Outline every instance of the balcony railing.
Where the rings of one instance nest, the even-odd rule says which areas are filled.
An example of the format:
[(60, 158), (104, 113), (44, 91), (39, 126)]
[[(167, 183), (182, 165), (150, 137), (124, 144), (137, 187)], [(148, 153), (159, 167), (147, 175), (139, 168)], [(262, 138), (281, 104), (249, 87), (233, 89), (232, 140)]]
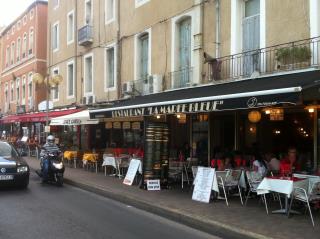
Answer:
[(191, 86), (193, 82), (193, 68), (191, 67), (187, 67), (177, 71), (171, 72), (168, 74), (169, 82), (171, 82), (171, 89), (175, 89), (187, 87)]
[(281, 72), (298, 70), (307, 68), (318, 67), (320, 62), (320, 44), (319, 46), (320, 37), (308, 39), (288, 43), (255, 50), (219, 58), (206, 60), (208, 61), (207, 81), (235, 80), (241, 78), (253, 78), (261, 75), (272, 74)]
[(86, 25), (84, 26), (78, 30), (78, 44), (83, 46), (87, 45), (92, 44), (93, 40), (93, 27), (89, 25)]

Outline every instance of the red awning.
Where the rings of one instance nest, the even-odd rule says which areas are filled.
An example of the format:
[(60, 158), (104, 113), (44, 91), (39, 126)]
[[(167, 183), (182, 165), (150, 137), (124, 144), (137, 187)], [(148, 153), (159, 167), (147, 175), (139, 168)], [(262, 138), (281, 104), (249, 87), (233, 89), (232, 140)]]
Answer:
[[(39, 112), (37, 113), (33, 113), (17, 115), (12, 115), (4, 117), (1, 120), (0, 118), (0, 123), (6, 124), (10, 123), (19, 122), (23, 123), (24, 122), (45, 122), (47, 117), (47, 113), (45, 112)], [(52, 118), (56, 117), (70, 114), (78, 112), (82, 110), (83, 109), (67, 109), (69, 110), (51, 111), (48, 114), (49, 121)]]

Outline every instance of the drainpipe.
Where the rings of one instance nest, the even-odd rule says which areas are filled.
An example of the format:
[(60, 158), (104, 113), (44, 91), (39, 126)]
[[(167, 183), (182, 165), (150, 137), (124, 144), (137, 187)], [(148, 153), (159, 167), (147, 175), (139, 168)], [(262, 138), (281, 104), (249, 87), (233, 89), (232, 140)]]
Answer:
[[(78, 84), (78, 80), (77, 76), (78, 76), (77, 72), (78, 66), (78, 21), (77, 23), (78, 17), (78, 2), (79, 1), (75, 0), (75, 7), (74, 22), (76, 33), (74, 37), (75, 46), (74, 49), (75, 61), (74, 68), (75, 66), (74, 73), (74, 84), (75, 84), (74, 88), (75, 100), (75, 104), (77, 104), (78, 100), (78, 90), (77, 88)], [(81, 98), (80, 96), (79, 103), (81, 103)]]
[(121, 93), (121, 66), (122, 58), (121, 60), (122, 50), (122, 44), (120, 36), (120, 11), (121, 13), (120, 9), (121, 5), (120, 4), (121, 1), (118, 1), (117, 22), (118, 22), (117, 37), (117, 99), (120, 99)]
[(314, 151), (313, 153), (314, 157), (313, 168), (314, 171), (317, 171), (317, 169), (320, 169), (320, 160), (318, 158), (318, 111), (316, 108), (313, 114), (314, 119), (313, 126), (313, 140), (314, 144), (313, 151)]
[(215, 42), (216, 42), (215, 47), (216, 45), (216, 50), (215, 57), (218, 58), (220, 57), (220, 24), (221, 26), (220, 21), (221, 21), (220, 4), (221, 6), (220, 0), (216, 0), (216, 24), (215, 29), (216, 27), (216, 35), (215, 33), (216, 37)]

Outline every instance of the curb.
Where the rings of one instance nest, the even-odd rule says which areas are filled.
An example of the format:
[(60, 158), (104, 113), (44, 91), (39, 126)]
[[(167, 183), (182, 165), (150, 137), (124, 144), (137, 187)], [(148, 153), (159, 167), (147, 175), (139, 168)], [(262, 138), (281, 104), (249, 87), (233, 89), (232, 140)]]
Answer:
[[(151, 213), (161, 216), (196, 229), (222, 238), (239, 239), (243, 238), (266, 239), (272, 239), (272, 238), (253, 232), (230, 226), (230, 225), (216, 221), (211, 220), (209, 221), (204, 219), (199, 216), (195, 217), (195, 215), (191, 214), (184, 214), (179, 211), (174, 209), (156, 205), (133, 198), (127, 195), (120, 195), (116, 193), (111, 192), (96, 186), (86, 184), (81, 182), (77, 182), (67, 178), (64, 178), (64, 183), (101, 196), (126, 204)], [(34, 173), (36, 169), (30, 167)]]
[(120, 195), (103, 189), (98, 187), (71, 180), (65, 178), (65, 183), (79, 188), (119, 202), (130, 205), (143, 210), (156, 214), (174, 221), (208, 233), (219, 237), (226, 238), (226, 234), (230, 238), (234, 239), (247, 237), (245, 238), (266, 239), (272, 239), (271, 237), (267, 237), (261, 234), (256, 233), (233, 227), (227, 224), (221, 223), (217, 221), (207, 221), (200, 217), (195, 218), (194, 215), (183, 214), (177, 210), (170, 208), (162, 207), (135, 199), (126, 195)]

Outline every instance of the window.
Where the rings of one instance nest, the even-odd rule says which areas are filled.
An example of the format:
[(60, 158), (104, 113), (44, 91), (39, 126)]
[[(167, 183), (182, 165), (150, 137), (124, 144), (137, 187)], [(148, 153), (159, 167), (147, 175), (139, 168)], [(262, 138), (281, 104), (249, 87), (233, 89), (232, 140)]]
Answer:
[(20, 60), (21, 48), (21, 40), (20, 36), (17, 40), (16, 55), (17, 62), (21, 61)]
[(9, 100), (14, 101), (14, 83), (15, 82), (11, 81), (11, 90), (10, 95), (11, 99)]
[(72, 61), (67, 64), (67, 93), (68, 91), (67, 96), (69, 97), (73, 97), (74, 95), (74, 62)]
[[(5, 86), (5, 100), (6, 106), (9, 100), (8, 95), (8, 84), (6, 81)], [(6, 110), (7, 112), (7, 109)]]
[(115, 20), (115, 1), (113, 0), (105, 0), (105, 6), (106, 10), (105, 8), (106, 18), (106, 23), (109, 23)]
[(6, 51), (6, 67), (8, 67), (10, 62), (10, 46), (7, 46)]
[(27, 20), (27, 16), (25, 15), (23, 18), (23, 25), (25, 25)]
[(135, 7), (137, 8), (145, 4), (151, 0), (135, 0)]
[(67, 43), (69, 44), (73, 42), (74, 40), (74, 11), (72, 11), (68, 14), (67, 21)]
[[(51, 90), (51, 92), (52, 100), (53, 100), (57, 101), (59, 98), (59, 85), (57, 86)], [(59, 70), (60, 69), (56, 68), (54, 70), (53, 68), (52, 76), (57, 75), (59, 74)]]
[(33, 54), (34, 37), (34, 34), (33, 29), (30, 29), (29, 36), (29, 48), (28, 53), (29, 55)]
[(84, 57), (84, 92), (85, 94), (92, 93), (93, 91), (93, 58), (92, 54), (91, 54)]
[(115, 87), (115, 51), (114, 47), (109, 47), (111, 48), (106, 49), (106, 87), (109, 88)]
[(10, 63), (13, 64), (14, 64), (15, 50), (15, 44), (13, 41), (11, 44), (11, 53), (10, 57), (11, 55), (10, 59)]
[(12, 36), (15, 32), (15, 26), (13, 26), (12, 29)]
[(32, 93), (33, 89), (32, 84), (32, 78), (33, 74), (31, 73), (29, 73), (28, 78), (28, 98), (31, 99), (32, 97)]
[(16, 97), (18, 102), (16, 103), (19, 103), (20, 97), (20, 78), (16, 79)]
[(30, 19), (33, 19), (34, 15), (34, 11), (33, 8), (30, 12)]
[[(244, 17), (242, 20), (242, 25), (243, 29), (242, 36), (243, 37), (242, 42), (242, 51), (245, 52), (254, 50), (260, 48), (260, 0), (249, 0), (244, 3), (244, 11), (245, 9)], [(243, 76), (250, 76), (255, 70), (259, 71), (260, 64), (259, 63), (259, 55), (255, 52), (251, 52), (248, 54), (246, 54), (243, 60)]]
[(24, 100), (26, 96), (26, 76), (23, 76), (22, 81), (22, 99)]
[(19, 20), (17, 24), (18, 31), (20, 29), (21, 25), (21, 20)]
[(179, 59), (178, 57), (179, 64), (178, 68), (179, 74), (177, 74), (177, 78), (178, 78), (176, 82), (180, 87), (184, 87), (187, 86), (190, 81), (191, 73), (190, 69), (191, 65), (191, 18), (189, 17), (179, 22), (178, 27), (178, 35), (179, 33), (178, 45)]
[(59, 23), (55, 23), (52, 28), (52, 49), (53, 51), (57, 51), (59, 48)]
[(93, 24), (92, 23), (92, 1), (90, 0), (86, 0), (85, 7), (85, 23), (89, 25)]
[(53, 8), (56, 9), (59, 7), (59, 0), (53, 0), (52, 3), (53, 1), (52, 5), (53, 3)]
[(22, 50), (22, 58), (25, 58), (26, 56), (27, 42), (27, 33), (24, 33), (23, 39)]
[(148, 73), (149, 54), (149, 35), (147, 32), (139, 37), (139, 47), (140, 51), (139, 54), (139, 58), (137, 62), (138, 63), (139, 75), (139, 79), (144, 80), (146, 80), (149, 72)]

